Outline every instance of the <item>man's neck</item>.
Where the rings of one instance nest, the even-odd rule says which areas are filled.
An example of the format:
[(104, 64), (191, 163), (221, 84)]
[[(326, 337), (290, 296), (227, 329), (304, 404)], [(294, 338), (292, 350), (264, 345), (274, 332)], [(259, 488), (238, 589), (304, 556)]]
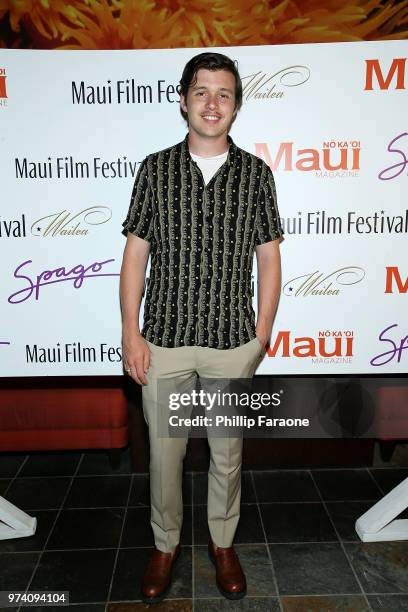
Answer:
[(196, 155), (204, 158), (217, 156), (228, 151), (229, 145), (226, 135), (223, 135), (218, 138), (202, 138), (190, 130), (188, 138), (188, 144), (190, 152)]

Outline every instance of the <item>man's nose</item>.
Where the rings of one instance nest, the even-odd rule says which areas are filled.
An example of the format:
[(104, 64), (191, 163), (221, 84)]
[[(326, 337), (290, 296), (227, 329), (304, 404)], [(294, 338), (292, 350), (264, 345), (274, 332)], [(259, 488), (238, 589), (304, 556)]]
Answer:
[(216, 94), (209, 94), (207, 98), (207, 107), (211, 108), (215, 108), (217, 104), (217, 98)]

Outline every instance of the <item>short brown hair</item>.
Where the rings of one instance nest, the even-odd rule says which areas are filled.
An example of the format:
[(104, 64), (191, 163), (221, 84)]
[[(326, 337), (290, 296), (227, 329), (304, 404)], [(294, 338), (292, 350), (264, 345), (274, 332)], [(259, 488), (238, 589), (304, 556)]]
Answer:
[[(187, 98), (188, 89), (196, 83), (198, 70), (203, 68), (211, 71), (224, 70), (231, 72), (235, 78), (235, 109), (238, 111), (242, 104), (242, 82), (237, 67), (237, 63), (226, 56), (222, 54), (213, 52), (204, 52), (193, 57), (186, 65), (183, 71), (180, 83), (180, 94)], [(180, 111), (184, 119), (187, 120), (187, 113), (180, 107)]]

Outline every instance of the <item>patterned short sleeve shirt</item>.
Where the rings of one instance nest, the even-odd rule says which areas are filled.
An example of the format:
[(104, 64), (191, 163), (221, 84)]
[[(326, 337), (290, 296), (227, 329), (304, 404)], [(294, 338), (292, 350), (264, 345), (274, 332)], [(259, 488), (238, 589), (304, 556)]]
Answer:
[(206, 185), (199, 167), (190, 156), (187, 137), (181, 143), (148, 156), (140, 165), (133, 188), (129, 210), (123, 225), (123, 234), (131, 233), (150, 242), (151, 264), (145, 299), (142, 336), (153, 344), (164, 347), (201, 346), (219, 349), (231, 349), (242, 345), (255, 338), (255, 315), (252, 305), (251, 276), (255, 246), (277, 239), (283, 235), (276, 199), (275, 183), (272, 172), (263, 160), (237, 147), (228, 135), (229, 149), (227, 160)]

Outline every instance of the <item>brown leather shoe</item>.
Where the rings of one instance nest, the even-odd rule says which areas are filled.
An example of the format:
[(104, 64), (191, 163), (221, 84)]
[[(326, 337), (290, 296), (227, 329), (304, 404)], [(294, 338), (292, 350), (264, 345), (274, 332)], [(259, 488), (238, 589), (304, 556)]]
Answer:
[(161, 602), (166, 596), (170, 588), (172, 579), (172, 571), (180, 553), (180, 544), (178, 544), (173, 554), (160, 551), (156, 548), (150, 560), (146, 571), (142, 580), (142, 598), (143, 602), (152, 604)]
[(225, 548), (218, 547), (215, 552), (212, 540), (210, 539), (208, 546), (209, 557), (216, 567), (216, 584), (221, 594), (228, 599), (235, 600), (243, 598), (246, 594), (246, 579), (237, 555), (233, 547)]

